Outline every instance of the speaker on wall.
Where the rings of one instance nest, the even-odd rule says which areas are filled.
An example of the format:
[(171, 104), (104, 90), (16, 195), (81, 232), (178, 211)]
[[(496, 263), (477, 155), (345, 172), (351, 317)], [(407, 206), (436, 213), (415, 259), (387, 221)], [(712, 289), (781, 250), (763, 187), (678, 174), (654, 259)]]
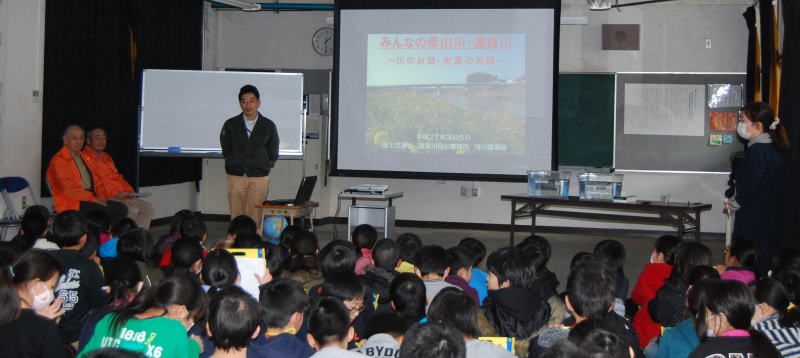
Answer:
[(602, 24), (602, 50), (640, 50), (640, 24)]

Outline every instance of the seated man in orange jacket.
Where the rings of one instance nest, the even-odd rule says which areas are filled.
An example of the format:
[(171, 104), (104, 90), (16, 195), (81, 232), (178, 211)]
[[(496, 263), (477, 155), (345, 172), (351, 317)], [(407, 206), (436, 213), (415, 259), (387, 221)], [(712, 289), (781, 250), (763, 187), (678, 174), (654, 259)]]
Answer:
[(94, 168), (82, 158), (80, 154), (84, 144), (84, 131), (79, 125), (70, 125), (65, 130), (63, 137), (64, 146), (52, 157), (46, 172), (46, 179), (52, 193), (56, 212), (63, 212), (69, 210), (78, 210), (84, 213), (96, 210), (106, 211), (113, 224), (127, 215), (127, 207), (122, 203), (105, 200), (95, 195), (95, 179), (93, 175)]
[(133, 197), (135, 193), (133, 188), (118, 171), (111, 156), (104, 151), (107, 145), (107, 135), (104, 129), (98, 127), (88, 131), (87, 144), (81, 153), (81, 157), (92, 167), (95, 180), (95, 192), (97, 197), (124, 203), (128, 210), (128, 217), (134, 220), (140, 228), (148, 229), (154, 213), (152, 205), (147, 201)]

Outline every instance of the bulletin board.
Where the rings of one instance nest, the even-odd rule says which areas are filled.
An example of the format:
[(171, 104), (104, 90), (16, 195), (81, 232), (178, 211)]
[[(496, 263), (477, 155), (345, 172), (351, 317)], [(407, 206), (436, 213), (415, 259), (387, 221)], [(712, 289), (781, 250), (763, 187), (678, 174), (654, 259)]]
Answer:
[(744, 105), (744, 86), (746, 74), (742, 73), (616, 73), (616, 118), (614, 148), (614, 167), (620, 170), (692, 172), (715, 172), (724, 173), (730, 171), (730, 160), (735, 153), (744, 149), (744, 143), (735, 135), (739, 109)]

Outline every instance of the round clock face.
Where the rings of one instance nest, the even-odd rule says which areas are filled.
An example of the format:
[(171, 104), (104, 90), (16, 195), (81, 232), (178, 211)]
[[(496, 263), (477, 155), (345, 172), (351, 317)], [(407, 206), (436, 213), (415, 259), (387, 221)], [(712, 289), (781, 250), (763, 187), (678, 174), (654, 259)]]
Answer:
[(331, 56), (333, 53), (334, 42), (333, 38), (334, 34), (333, 28), (328, 27), (324, 27), (318, 29), (314, 34), (312, 38), (312, 45), (315, 51), (319, 54), (323, 56)]

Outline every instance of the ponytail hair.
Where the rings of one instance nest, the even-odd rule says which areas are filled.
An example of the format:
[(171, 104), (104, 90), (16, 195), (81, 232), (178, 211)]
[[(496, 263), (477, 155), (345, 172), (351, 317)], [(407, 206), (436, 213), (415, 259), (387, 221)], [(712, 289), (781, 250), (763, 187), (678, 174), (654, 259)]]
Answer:
[(119, 304), (120, 305), (125, 305), (139, 294), (135, 290), (140, 282), (143, 282), (143, 276), (138, 266), (134, 260), (124, 257), (118, 257), (110, 262), (104, 267), (105, 279), (110, 289), (110, 293), (107, 298), (107, 303), (111, 305)]
[(32, 212), (25, 215), (21, 221), (20, 232), (19, 236), (13, 239), (12, 241), (21, 252), (32, 248), (38, 238), (42, 237), (47, 229), (49, 218), (42, 216), (35, 212)]
[(12, 265), (0, 269), (0, 303), (0, 326), (15, 320), (19, 315), (21, 307), (21, 301), (17, 293), (17, 289), (23, 284), (35, 279), (46, 281), (61, 273), (60, 265), (53, 255), (43, 250), (35, 249), (30, 249), (22, 254)]
[(758, 250), (755, 242), (748, 240), (736, 240), (732, 242), (729, 251), (731, 256), (735, 257), (740, 263), (742, 267), (758, 275), (759, 270), (756, 266), (756, 262), (758, 257)]
[[(204, 319), (207, 302), (207, 297), (198, 283), (190, 278), (180, 277), (171, 277), (159, 283), (159, 285), (148, 289), (128, 305), (122, 307), (114, 312), (111, 322), (110, 330), (109, 334), (116, 336), (119, 331), (126, 323), (129, 319), (150, 309), (158, 309), (162, 311), (161, 316), (167, 315), (169, 305), (180, 305), (185, 306), (190, 315), (198, 316), (198, 312)], [(201, 324), (196, 317), (195, 322)]]
[(296, 272), (302, 270), (315, 274), (319, 272), (319, 266), (317, 258), (317, 252), (319, 248), (317, 238), (314, 233), (305, 230), (294, 237), (290, 244), (290, 256), (284, 262), (284, 270), (291, 272)]
[(171, 261), (173, 268), (172, 275), (180, 274), (178, 275), (188, 274), (188, 271), (194, 263), (203, 258), (203, 248), (200, 243), (200, 242), (192, 238), (180, 238), (173, 244)]
[(752, 328), (750, 324), (754, 311), (755, 301), (748, 287), (739, 281), (731, 280), (714, 280), (706, 282), (702, 285), (698, 285), (692, 288), (702, 290), (702, 305), (706, 309), (698, 310), (694, 317), (694, 324), (702, 341), (706, 341), (706, 318), (706, 311), (715, 314), (724, 314), (729, 324), (735, 329), (748, 330), (752, 342), (753, 356), (761, 358), (780, 358), (781, 355), (766, 336)]
[[(784, 249), (777, 253), (771, 277), (781, 283), (787, 292), (789, 302), (797, 306), (800, 304), (800, 249)], [(796, 307), (787, 311), (781, 318), (780, 323), (782, 327), (800, 327), (800, 311)]]
[(761, 102), (752, 102), (742, 108), (742, 112), (749, 118), (752, 123), (761, 123), (763, 127), (764, 132), (769, 134), (772, 141), (780, 151), (785, 151), (789, 149), (790, 143), (788, 138), (788, 134), (783, 124), (779, 118), (775, 116), (774, 112), (767, 103)]
[(217, 249), (210, 252), (203, 260), (203, 264), (201, 276), (204, 283), (210, 286), (209, 293), (215, 292), (226, 287), (234, 285), (239, 274), (237, 264), (233, 255), (226, 250), (222, 249)]

